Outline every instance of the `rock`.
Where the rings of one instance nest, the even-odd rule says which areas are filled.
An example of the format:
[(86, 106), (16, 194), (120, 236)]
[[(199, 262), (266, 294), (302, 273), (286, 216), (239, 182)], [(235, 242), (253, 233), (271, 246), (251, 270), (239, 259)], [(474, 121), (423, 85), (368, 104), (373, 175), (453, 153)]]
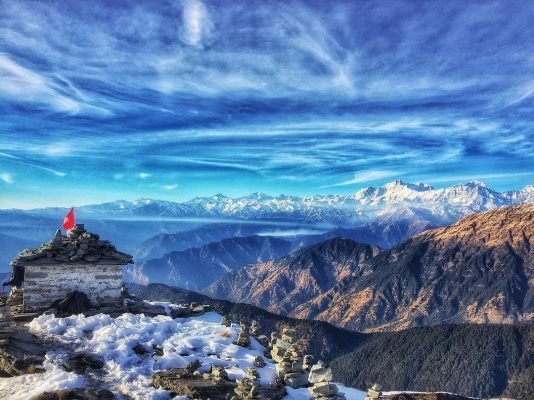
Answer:
[(262, 356), (256, 356), (254, 360), (254, 366), (257, 368), (262, 368), (266, 366), (266, 363)]
[(266, 348), (268, 348), (270, 344), (269, 339), (264, 335), (260, 335), (256, 337), (256, 339), (260, 344)]
[(255, 320), (253, 320), (251, 324), (251, 326), (250, 331), (252, 335), (256, 337), (260, 335), (260, 327), (257, 321)]
[(227, 315), (223, 315), (221, 322), (221, 325), (228, 327), (231, 327), (232, 323), (232, 322), (228, 316)]
[(333, 395), (337, 394), (338, 391), (337, 386), (331, 383), (327, 382), (319, 382), (321, 383), (317, 383), (312, 387), (308, 389), (313, 396), (322, 397), (329, 397)]
[(309, 382), (314, 383), (328, 382), (333, 379), (332, 370), (326, 367), (322, 361), (320, 361), (311, 368), (309, 375)]
[(88, 354), (82, 353), (69, 358), (65, 361), (63, 365), (65, 369), (70, 372), (74, 372), (78, 374), (83, 374), (88, 367), (94, 369), (100, 369), (105, 365), (102, 361), (95, 357)]
[(42, 394), (32, 397), (31, 400), (113, 400), (116, 398), (112, 392), (106, 389), (75, 388), (76, 389), (63, 389), (57, 390), (53, 392), (43, 392)]
[(138, 355), (144, 355), (148, 353), (148, 352), (145, 347), (141, 344), (137, 344), (137, 345), (133, 347), (133, 351)]
[(381, 398), (382, 396), (382, 387), (378, 384), (375, 383), (372, 387), (368, 389), (366, 400), (377, 400)]
[(308, 383), (308, 378), (306, 373), (302, 372), (296, 372), (294, 373), (286, 374), (284, 378), (286, 385), (294, 389), (307, 386), (309, 382)]
[(296, 338), (297, 334), (295, 329), (288, 328), (284, 328), (282, 332), (282, 336), (281, 338), (282, 340), (291, 344), (293, 344), (296, 340)]
[(90, 309), (91, 307), (91, 303), (89, 299), (85, 293), (76, 290), (69, 293), (63, 299), (59, 299), (53, 302), (50, 307), (57, 310), (57, 314), (62, 317), (67, 316), (80, 314)]
[(240, 327), (241, 327), (237, 340), (233, 342), (234, 344), (247, 348), (251, 347), (250, 346), (249, 328), (248, 327), (245, 323), (241, 323)]
[(305, 355), (303, 359), (303, 369), (308, 372), (310, 371), (313, 364), (313, 356), (311, 355)]
[(56, 231), (53, 239), (52, 242), (53, 245), (57, 245), (59, 246), (63, 244), (63, 237), (61, 233), (60, 229), (57, 229)]

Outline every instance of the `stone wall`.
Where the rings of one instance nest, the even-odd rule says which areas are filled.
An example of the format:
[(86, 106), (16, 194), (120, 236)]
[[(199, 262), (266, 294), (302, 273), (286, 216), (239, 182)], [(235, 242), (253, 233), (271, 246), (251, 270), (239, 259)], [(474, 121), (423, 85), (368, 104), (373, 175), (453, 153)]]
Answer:
[(24, 295), (24, 311), (32, 311), (46, 309), (53, 301), (63, 298), (67, 293), (77, 290), (86, 293), (92, 303), (98, 303), (101, 298), (120, 298), (122, 282), (122, 265), (69, 264), (55, 264), (51, 265), (25, 265)]

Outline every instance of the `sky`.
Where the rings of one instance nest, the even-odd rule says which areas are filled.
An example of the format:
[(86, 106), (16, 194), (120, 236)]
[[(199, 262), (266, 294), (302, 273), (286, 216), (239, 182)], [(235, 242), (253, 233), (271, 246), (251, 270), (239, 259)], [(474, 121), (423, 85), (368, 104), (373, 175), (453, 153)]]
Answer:
[(0, 208), (80, 205), (122, 199), (151, 198), (181, 201), (219, 193), (236, 197), (258, 191), (274, 194), (304, 195), (354, 192), (364, 186), (377, 186), (398, 178), (443, 187), (477, 178), (497, 190), (508, 190), (534, 184), (534, 1), (275, 1), (263, 0), (81, 1), (0, 1)]

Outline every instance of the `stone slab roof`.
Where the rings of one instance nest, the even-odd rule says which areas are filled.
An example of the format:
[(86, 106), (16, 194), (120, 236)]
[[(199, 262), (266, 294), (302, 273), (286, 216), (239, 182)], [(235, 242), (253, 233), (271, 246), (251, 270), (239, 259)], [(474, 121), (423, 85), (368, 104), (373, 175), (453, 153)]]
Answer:
[(77, 263), (76, 264), (115, 265), (125, 265), (133, 262), (132, 256), (128, 254), (120, 252), (107, 240), (100, 240), (99, 235), (93, 233), (87, 232), (84, 228), (83, 224), (78, 224), (68, 232), (67, 236), (62, 235), (58, 228), (53, 239), (37, 248), (33, 249), (25, 249), (18, 254), (11, 263), (12, 266), (45, 265)]

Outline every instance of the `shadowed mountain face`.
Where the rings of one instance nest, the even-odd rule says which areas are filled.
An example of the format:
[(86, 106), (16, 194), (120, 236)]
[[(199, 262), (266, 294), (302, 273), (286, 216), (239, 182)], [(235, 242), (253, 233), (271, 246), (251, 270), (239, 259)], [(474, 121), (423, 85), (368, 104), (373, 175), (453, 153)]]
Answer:
[[(257, 305), (273, 311), (297, 317), (325, 320), (339, 326), (357, 330), (397, 330), (412, 326), (462, 322), (487, 323), (509, 323), (532, 320), (534, 313), (534, 205), (521, 205), (469, 216), (451, 226), (425, 232), (373, 257), (363, 258), (355, 256), (351, 250), (358, 244), (330, 247), (313, 246), (298, 253), (302, 259), (320, 259), (324, 278), (317, 279), (310, 270), (307, 280), (294, 271), (298, 271), (292, 255), (272, 262), (248, 266), (229, 275), (210, 287), (208, 293), (214, 296)], [(305, 297), (294, 296), (298, 301), (285, 301), (292, 298), (290, 293), (310, 293)], [(338, 284), (331, 285), (330, 277), (336, 276)], [(340, 275), (340, 265), (348, 268)]]
[(291, 251), (291, 242), (282, 239), (269, 237), (252, 236), (248, 237), (238, 237), (226, 239), (197, 248), (192, 248), (182, 251), (169, 253), (160, 258), (152, 259), (127, 269), (125, 275), (127, 280), (143, 283), (164, 283), (174, 286), (195, 290), (202, 289), (236, 268), (251, 263), (255, 263), (275, 259), (287, 254)]
[(348, 239), (335, 238), (296, 252), (279, 260), (247, 266), (226, 276), (207, 289), (206, 293), (214, 297), (254, 304), (271, 311), (287, 315), (301, 305), (306, 303), (340, 285), (344, 281), (350, 279), (352, 275), (360, 276), (365, 275), (367, 270), (367, 262), (380, 251), (376, 246), (360, 244)]

